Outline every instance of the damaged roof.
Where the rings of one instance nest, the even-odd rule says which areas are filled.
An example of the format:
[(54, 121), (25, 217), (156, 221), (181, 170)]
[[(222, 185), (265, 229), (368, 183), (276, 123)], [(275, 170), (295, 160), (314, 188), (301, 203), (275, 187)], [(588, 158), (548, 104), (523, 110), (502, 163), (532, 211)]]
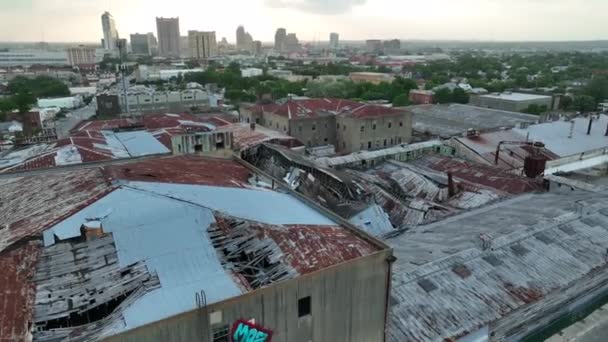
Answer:
[[(418, 341), (456, 339), (517, 312), (526, 306), (543, 301), (549, 294), (573, 287), (579, 280), (606, 268), (606, 247), (608, 243), (608, 192), (598, 193), (573, 192), (568, 194), (529, 194), (457, 216), (401, 234), (385, 241), (394, 249), (397, 260), (394, 266), (392, 305), (389, 333), (390, 341)], [(512, 316), (524, 323), (525, 317)]]
[(504, 127), (514, 127), (522, 123), (534, 123), (538, 121), (538, 117), (534, 115), (484, 108), (461, 104), (457, 104), (437, 105), (430, 104), (404, 107), (414, 113), (413, 120), (413, 130), (420, 132), (427, 132), (436, 137), (447, 138), (459, 135), (470, 129), (474, 129), (483, 131), (488, 130), (492, 130)]
[[(41, 340), (63, 337), (96, 339), (115, 334), (196, 308), (195, 295), (204, 289), (209, 304), (229, 299), (273, 282), (295, 277), (370, 254), (383, 248), (346, 229), (290, 194), (256, 187), (247, 183), (251, 172), (237, 162), (199, 157), (166, 157), (84, 170), (70, 170), (25, 177), (9, 177), (0, 179), (0, 216), (9, 226), (0, 230), (0, 261), (13, 281), (0, 283), (0, 293), (12, 293), (10, 297), (0, 297), (4, 308), (25, 308), (21, 311), (2, 312), (13, 329), (2, 328), (0, 339), (23, 340), (39, 317), (42, 330), (35, 334)], [(57, 282), (53, 275), (60, 275), (62, 270), (38, 274), (33, 266), (38, 261), (39, 273), (55, 266), (37, 258), (38, 253), (68, 260), (76, 255), (91, 257), (84, 273), (92, 272), (84, 283), (75, 279), (70, 291), (80, 292), (79, 284), (85, 284), (105, 270), (119, 278), (112, 282), (124, 286), (117, 311), (99, 320), (61, 330), (53, 330), (55, 320), (70, 316), (68, 312), (45, 306), (46, 296), (33, 290), (34, 283), (41, 289), (52, 291)], [(239, 273), (238, 263), (247, 264), (253, 260), (225, 260), (218, 242), (230, 243), (242, 238), (251, 242), (253, 247), (272, 252), (263, 259), (282, 272), (269, 281), (266, 277), (252, 278), (250, 273)], [(133, 288), (127, 274), (148, 279), (158, 278), (159, 286), (152, 283), (144, 288)], [(93, 240), (83, 245), (74, 241), (83, 237), (83, 230), (91, 229), (109, 240), (105, 241)], [(226, 219), (248, 223), (239, 231), (237, 226), (227, 225), (222, 232), (216, 228)], [(94, 295), (95, 304), (113, 297), (105, 294)], [(92, 258), (93, 250), (106, 256)], [(95, 284), (100, 293), (104, 284)], [(66, 285), (73, 280), (62, 278)]]
[(303, 144), (295, 138), (277, 131), (266, 128), (260, 125), (256, 125), (254, 129), (252, 129), (251, 125), (246, 123), (234, 123), (236, 124), (227, 125), (222, 127), (222, 131), (230, 131), (233, 133), (234, 145), (238, 147), (240, 150), (244, 150), (248, 148), (265, 142), (278, 144), (289, 147), (294, 147), (303, 146)]
[(145, 131), (116, 132), (108, 131), (80, 131), (67, 138), (62, 139), (53, 144), (43, 144), (10, 153), (0, 159), (0, 172), (30, 170), (85, 163), (116, 159), (136, 157), (159, 154), (167, 154), (172, 152), (157, 140), (153, 135)]

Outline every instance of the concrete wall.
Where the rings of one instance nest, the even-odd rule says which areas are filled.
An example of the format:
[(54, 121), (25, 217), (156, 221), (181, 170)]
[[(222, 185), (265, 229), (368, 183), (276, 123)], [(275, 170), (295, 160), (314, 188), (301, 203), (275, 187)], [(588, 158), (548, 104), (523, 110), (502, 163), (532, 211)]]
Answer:
[(351, 153), (363, 150), (373, 150), (385, 148), (404, 143), (410, 143), (412, 136), (412, 118), (410, 113), (404, 112), (403, 114), (370, 118), (354, 118), (348, 115), (342, 115), (338, 116), (336, 127), (337, 129), (337, 144), (336, 148), (339, 153)]
[[(128, 95), (129, 110), (133, 112), (151, 113), (164, 112), (181, 112), (187, 110), (192, 107), (209, 108), (210, 106), (209, 95), (204, 92), (193, 92), (186, 91), (182, 92), (161, 92), (150, 95), (146, 94), (134, 95)], [(119, 100), (121, 105), (124, 105), (124, 97), (119, 94), (120, 98)], [(122, 108), (125, 113), (126, 109)]]
[[(272, 342), (342, 341), (357, 342), (372, 342), (384, 340), (389, 269), (386, 259), (392, 254), (391, 250), (386, 250), (335, 267), (280, 283), (227, 301), (211, 305), (206, 308), (192, 311), (115, 336), (105, 339), (112, 342), (148, 341), (152, 342), (177, 341), (191, 341), (212, 342), (212, 332), (227, 328), (231, 329), (234, 322), (240, 319), (248, 320), (255, 319), (256, 324), (273, 331)], [(311, 315), (298, 318), (298, 299), (311, 296)]]
[(291, 126), (288, 134), (298, 139), (308, 147), (322, 146), (330, 144), (336, 146), (336, 119), (334, 115), (328, 115), (328, 116), (312, 118), (296, 119), (292, 119), (289, 124)]

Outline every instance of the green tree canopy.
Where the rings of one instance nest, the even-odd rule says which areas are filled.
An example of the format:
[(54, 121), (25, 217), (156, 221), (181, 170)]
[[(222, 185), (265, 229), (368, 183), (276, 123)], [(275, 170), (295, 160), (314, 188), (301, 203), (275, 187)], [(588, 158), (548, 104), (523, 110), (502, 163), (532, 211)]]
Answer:
[(410, 104), (410, 103), (408, 95), (404, 94), (402, 94), (397, 96), (393, 99), (392, 103), (394, 107), (406, 106)]
[(573, 100), (572, 104), (572, 108), (583, 113), (589, 112), (594, 110), (597, 108), (595, 100), (592, 96), (586, 95), (579, 95), (581, 96), (576, 96)]
[(436, 90), (433, 98), (434, 98), (435, 103), (441, 104), (450, 103), (453, 101), (452, 91), (448, 88), (441, 88), (437, 90)]
[(461, 88), (456, 88), (452, 93), (452, 101), (456, 103), (465, 104), (469, 103), (469, 94), (468, 94)]

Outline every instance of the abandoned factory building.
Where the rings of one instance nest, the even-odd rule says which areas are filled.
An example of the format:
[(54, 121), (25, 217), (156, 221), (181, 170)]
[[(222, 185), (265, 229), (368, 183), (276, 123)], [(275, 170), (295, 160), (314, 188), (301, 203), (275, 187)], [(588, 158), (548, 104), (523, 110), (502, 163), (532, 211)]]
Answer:
[(287, 189), (272, 187), (272, 181), (238, 161), (189, 156), (147, 158), (146, 159), (83, 169), (78, 166), (39, 174), (3, 175), (0, 180), (0, 300), (0, 341), (98, 341), (245, 341), (253, 335), (260, 341), (384, 341), (386, 333), (392, 251), (384, 244)]

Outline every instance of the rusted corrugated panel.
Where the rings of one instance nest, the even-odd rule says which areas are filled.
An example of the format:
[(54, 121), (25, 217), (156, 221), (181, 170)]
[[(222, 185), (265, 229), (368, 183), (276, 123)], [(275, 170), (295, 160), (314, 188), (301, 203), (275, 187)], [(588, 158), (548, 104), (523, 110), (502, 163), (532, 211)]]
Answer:
[(543, 188), (541, 183), (535, 180), (508, 172), (500, 168), (472, 163), (457, 159), (433, 155), (427, 155), (411, 163), (413, 164), (422, 167), (445, 173), (450, 172), (456, 177), (471, 183), (479, 185), (511, 194), (519, 194), (528, 192), (541, 191)]
[(133, 163), (128, 163), (117, 165), (105, 166), (104, 171), (111, 180), (120, 180), (154, 182), (183, 184), (212, 185), (226, 187), (247, 187), (248, 181), (250, 177), (250, 171), (243, 166), (231, 160), (205, 158), (199, 156), (189, 155), (161, 158), (141, 161)]
[(262, 229), (264, 233), (274, 240), (286, 256), (287, 260), (301, 275), (319, 270), (375, 252), (377, 248), (343, 228), (338, 226), (286, 225), (288, 226), (267, 226)]
[(12, 244), (23, 238), (39, 234), (46, 228), (83, 208), (108, 193), (112, 189), (107, 183), (98, 169), (90, 170), (77, 170), (33, 176), (3, 179), (0, 184), (0, 223), (8, 225), (0, 231), (0, 252)]
[(33, 312), (35, 292), (35, 286), (33, 283), (33, 278), (36, 268), (36, 264), (41, 248), (40, 240), (24, 242), (14, 246), (11, 249), (0, 252), (0, 301), (0, 341), (25, 341), (29, 339), (31, 326), (30, 325), (33, 320)]

